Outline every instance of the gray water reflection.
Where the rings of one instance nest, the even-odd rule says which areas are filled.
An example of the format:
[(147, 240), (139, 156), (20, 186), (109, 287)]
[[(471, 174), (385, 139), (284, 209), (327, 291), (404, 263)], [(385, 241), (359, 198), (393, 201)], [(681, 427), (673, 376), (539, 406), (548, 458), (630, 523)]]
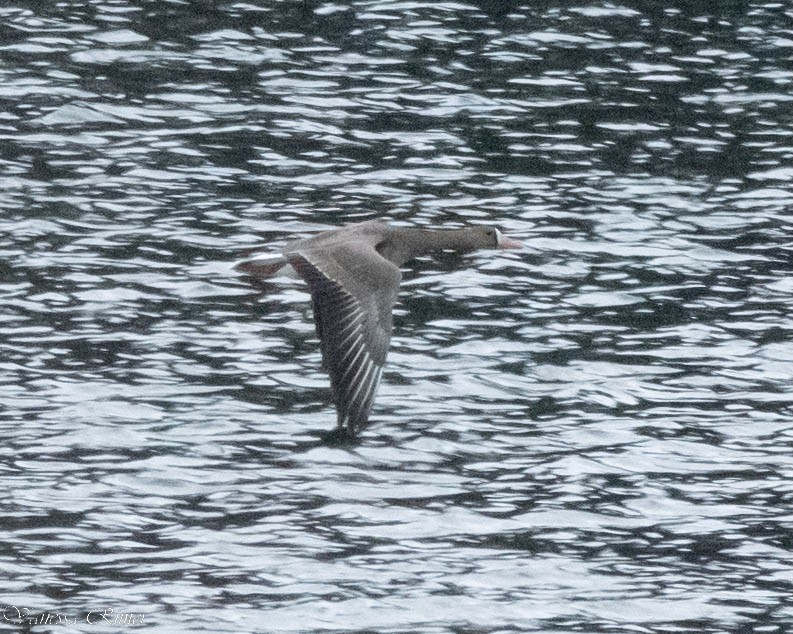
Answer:
[[(89, 609), (144, 615), (134, 627), (154, 632), (638, 632), (784, 632), (793, 619), (790, 510), (793, 499), (791, 292), (790, 11), (782, 3), (640, 3), (400, 2), (138, 3), (106, 0), (76, 3), (11, 3), (0, 9), (0, 405), (2, 485), (7, 494), (0, 522), (0, 603), (31, 610), (26, 619), (4, 611), (5, 626), (18, 631), (63, 631), (56, 615), (77, 619), (68, 629), (97, 631), (84, 620)], [(318, 446), (317, 435), (334, 424), (307, 297), (298, 279), (253, 286), (233, 273), (232, 263), (257, 248), (330, 226), (376, 217), (414, 224), (496, 222), (526, 243), (524, 252), (419, 261), (406, 272), (393, 343), (373, 419), (358, 448), (342, 450)]]

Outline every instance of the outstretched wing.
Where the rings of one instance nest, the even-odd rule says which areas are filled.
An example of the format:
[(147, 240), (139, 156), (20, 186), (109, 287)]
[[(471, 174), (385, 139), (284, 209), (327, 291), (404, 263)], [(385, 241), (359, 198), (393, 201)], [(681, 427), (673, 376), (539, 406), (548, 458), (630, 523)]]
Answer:
[(337, 410), (339, 427), (347, 425), (353, 433), (366, 425), (380, 379), (389, 346), (392, 327), (392, 311), (401, 278), (398, 267), (385, 259), (369, 244), (352, 245), (346, 243), (313, 250), (308, 246), (285, 253), (287, 259), (308, 284), (312, 299), (317, 332), (320, 339), (324, 368), (330, 375), (333, 398)]

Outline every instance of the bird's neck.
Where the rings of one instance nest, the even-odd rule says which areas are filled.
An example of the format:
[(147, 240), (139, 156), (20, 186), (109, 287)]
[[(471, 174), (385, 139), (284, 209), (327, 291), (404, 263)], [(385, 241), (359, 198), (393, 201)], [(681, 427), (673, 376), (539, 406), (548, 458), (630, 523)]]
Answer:
[(469, 239), (469, 232), (467, 228), (438, 230), (411, 228), (399, 228), (392, 235), (378, 245), (378, 251), (386, 258), (398, 266), (418, 257), (446, 250), (451, 250), (463, 253), (476, 249), (473, 239)]

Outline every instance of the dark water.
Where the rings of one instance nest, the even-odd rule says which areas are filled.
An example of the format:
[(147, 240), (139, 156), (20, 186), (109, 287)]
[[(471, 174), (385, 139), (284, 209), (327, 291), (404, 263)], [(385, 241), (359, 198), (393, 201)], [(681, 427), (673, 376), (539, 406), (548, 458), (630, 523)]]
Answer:
[[(356, 2), (13, 2), (0, 7), (0, 478), (4, 495), (0, 526), (0, 599), (4, 629), (34, 631), (503, 633), (508, 632), (785, 632), (793, 625), (793, 321), (790, 308), (793, 291), (793, 8), (782, 2), (479, 3), (369, 0)], [(314, 230), (374, 216), (417, 225), (494, 221), (527, 244), (524, 252), (423, 260), (406, 272), (393, 345), (370, 428), (354, 450), (315, 447), (317, 434), (335, 424), (306, 295), (297, 279), (252, 289), (231, 267), (253, 249)]]

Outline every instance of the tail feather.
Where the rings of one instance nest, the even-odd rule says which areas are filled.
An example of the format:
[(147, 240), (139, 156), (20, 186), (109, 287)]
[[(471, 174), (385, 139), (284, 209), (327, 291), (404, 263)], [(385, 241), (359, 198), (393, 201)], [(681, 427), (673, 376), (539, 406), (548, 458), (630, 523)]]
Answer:
[(272, 276), (288, 263), (286, 259), (280, 255), (270, 255), (260, 256), (251, 260), (244, 261), (235, 265), (235, 269), (247, 275), (259, 278), (266, 278)]

